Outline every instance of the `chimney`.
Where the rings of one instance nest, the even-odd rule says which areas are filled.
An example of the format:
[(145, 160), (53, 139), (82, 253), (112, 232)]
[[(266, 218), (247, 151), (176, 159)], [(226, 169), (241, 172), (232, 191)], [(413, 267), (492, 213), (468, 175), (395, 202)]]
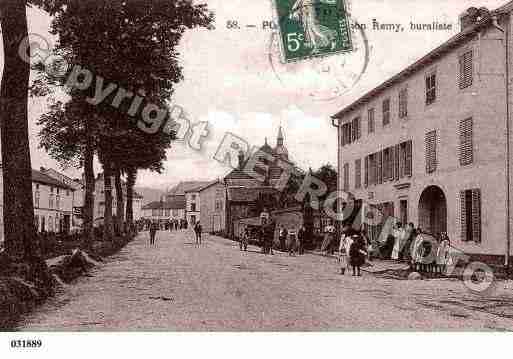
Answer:
[(238, 169), (241, 170), (244, 168), (244, 153), (241, 149), (238, 154)]

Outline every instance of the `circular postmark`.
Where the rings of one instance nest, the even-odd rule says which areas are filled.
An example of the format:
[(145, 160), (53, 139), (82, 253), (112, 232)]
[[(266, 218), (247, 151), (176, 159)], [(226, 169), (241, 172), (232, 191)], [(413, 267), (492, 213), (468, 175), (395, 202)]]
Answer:
[(270, 67), (276, 78), (284, 88), (296, 91), (315, 101), (332, 101), (350, 91), (360, 80), (366, 71), (369, 63), (370, 45), (363, 26), (358, 23), (353, 17), (348, 14), (349, 24), (351, 31), (352, 51), (313, 57), (307, 59), (291, 62), (285, 62), (281, 61), (280, 36), (278, 31), (272, 32), (270, 37), (267, 56)]

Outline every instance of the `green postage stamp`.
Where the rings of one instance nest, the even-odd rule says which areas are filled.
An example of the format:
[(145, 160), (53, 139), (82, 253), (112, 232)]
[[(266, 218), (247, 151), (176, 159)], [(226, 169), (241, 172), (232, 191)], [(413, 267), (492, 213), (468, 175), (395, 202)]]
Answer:
[(347, 0), (274, 0), (277, 14), (280, 33), (282, 55), (285, 62), (295, 61), (316, 56), (324, 56), (337, 53), (352, 51), (351, 33), (346, 5)]

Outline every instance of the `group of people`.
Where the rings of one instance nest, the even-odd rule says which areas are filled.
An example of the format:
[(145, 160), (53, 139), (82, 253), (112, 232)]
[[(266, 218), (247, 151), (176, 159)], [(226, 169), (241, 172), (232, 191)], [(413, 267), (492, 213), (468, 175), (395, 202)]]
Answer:
[[(263, 217), (261, 225), (254, 234), (247, 226), (243, 231), (239, 239), (239, 247), (241, 251), (247, 251), (249, 242), (252, 237), (256, 237), (261, 247), (261, 253), (274, 255), (273, 249), (278, 249), (289, 254), (291, 257), (297, 254), (304, 254), (304, 243), (306, 231), (304, 226), (302, 226), (297, 230), (288, 228), (281, 224), (276, 228), (276, 224), (272, 221)], [(277, 233), (278, 242), (275, 246), (274, 239)]]
[(188, 225), (187, 221), (184, 219), (179, 219), (181, 220), (175, 219), (171, 219), (167, 225), (166, 224), (166, 229), (169, 229), (169, 231), (178, 230), (187, 229)]
[(296, 252), (300, 255), (304, 254), (304, 243), (306, 231), (304, 226), (301, 226), (297, 231), (294, 229), (287, 229), (284, 225), (280, 225), (278, 229), (278, 236), (280, 249), (285, 252), (288, 252), (289, 256), (295, 256)]
[(367, 245), (365, 237), (360, 233), (351, 233), (348, 227), (342, 233), (338, 251), (339, 252), (338, 259), (340, 266), (340, 271), (343, 276), (345, 273), (346, 269), (352, 268), (352, 276), (361, 276), (361, 268), (365, 262), (367, 254)]
[[(161, 224), (155, 221), (148, 224), (148, 228), (150, 236), (150, 245), (155, 245), (157, 232), (162, 229)], [(200, 245), (202, 242), (202, 235), (203, 229), (201, 224), (198, 220), (194, 225), (193, 229), (195, 234), (195, 241), (196, 245)], [(186, 228), (186, 225), (185, 227), (182, 228)], [(170, 231), (172, 230), (171, 228)]]

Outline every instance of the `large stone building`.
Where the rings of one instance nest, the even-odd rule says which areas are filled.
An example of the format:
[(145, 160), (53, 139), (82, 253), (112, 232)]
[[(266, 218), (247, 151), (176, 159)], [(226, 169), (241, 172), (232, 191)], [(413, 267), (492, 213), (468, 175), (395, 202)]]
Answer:
[(222, 180), (216, 180), (199, 189), (200, 203), (200, 221), (205, 232), (222, 234), (226, 228), (226, 186)]
[[(40, 171), (33, 169), (31, 178), (34, 204), (34, 214), (35, 227), (38, 232), (70, 233), (72, 227), (73, 200), (75, 189), (67, 184)], [(3, 214), (4, 201), (3, 190), (3, 172), (0, 165), (0, 242), (3, 242), (4, 237)]]
[(180, 203), (184, 204), (179, 209), (183, 209), (184, 215), (189, 225), (194, 225), (195, 222), (200, 219), (200, 206), (199, 189), (203, 186), (208, 185), (210, 181), (182, 181), (173, 187), (163, 196), (162, 201), (167, 202)]
[(59, 172), (52, 168), (48, 168), (40, 167), (40, 172), (44, 174), (60, 181), (73, 188), (74, 190), (72, 194), (73, 196), (72, 200), (73, 206), (72, 210), (71, 227), (71, 232), (78, 231), (82, 228), (83, 222), (82, 215), (82, 211), (84, 203), (84, 183), (79, 179), (73, 179)]
[(447, 231), (452, 244), (469, 254), (506, 255), (512, 223), (510, 211), (512, 204), (511, 189), (511, 114), (512, 88), (506, 86), (505, 78), (513, 74), (513, 23), (512, 19), (513, 1), (494, 11), (471, 8), (461, 15), (461, 32), (334, 115), (333, 122), (338, 128), (338, 153), (339, 189), (349, 191), (364, 202), (382, 207), (384, 214), (392, 215), (404, 222), (411, 222), (435, 236)]
[(142, 207), (142, 213), (141, 218), (155, 222), (165, 225), (173, 221), (171, 220), (181, 222), (179, 221), (185, 220), (185, 202), (184, 198), (179, 197), (175, 197), (168, 200), (155, 201), (147, 204)]

